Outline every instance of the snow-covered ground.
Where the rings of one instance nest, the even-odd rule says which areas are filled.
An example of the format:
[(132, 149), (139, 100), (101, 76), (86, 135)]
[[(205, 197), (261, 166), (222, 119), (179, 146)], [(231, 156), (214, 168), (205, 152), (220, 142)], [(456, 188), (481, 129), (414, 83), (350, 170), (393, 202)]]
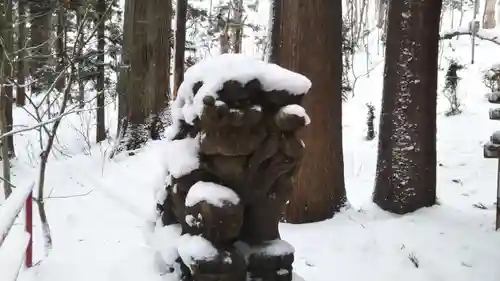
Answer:
[[(375, 104), (377, 120), (382, 89), (383, 57), (376, 52), (375, 35), (371, 43), (369, 75), (365, 75), (367, 67), (364, 52), (357, 55), (355, 70), (359, 78), (356, 83), (355, 94), (344, 106), (344, 138), (345, 172), (348, 196), (352, 207), (325, 222), (302, 225), (281, 225), (282, 237), (296, 248), (294, 268), (306, 281), (357, 280), (411, 280), (496, 281), (500, 279), (500, 234), (494, 231), (497, 161), (483, 159), (482, 145), (500, 125), (487, 117), (490, 105), (483, 96), (488, 92), (482, 82), (482, 71), (500, 60), (498, 54), (500, 46), (481, 41), (477, 41), (476, 62), (460, 72), (459, 92), (463, 105), (463, 114), (445, 118), (446, 100), (440, 97), (438, 112), (438, 189), (439, 205), (404, 216), (393, 215), (380, 210), (370, 201), (375, 173), (377, 141), (364, 141), (367, 101)], [(152, 142), (133, 157), (121, 155), (109, 161), (105, 156), (111, 144), (86, 146), (93, 138), (91, 123), (83, 114), (70, 116), (63, 121), (55, 154), (51, 157), (47, 175), (46, 189), (48, 217), (53, 235), (53, 249), (48, 257), (44, 257), (43, 240), (37, 212), (35, 208), (35, 267), (22, 272), (19, 281), (77, 281), (140, 280), (163, 281), (155, 271), (154, 252), (150, 246), (155, 204), (154, 191), (163, 184), (165, 174), (164, 163), (169, 155), (165, 153), (163, 141)], [(17, 185), (25, 185), (36, 179), (39, 149), (36, 132), (26, 132), (15, 137), (18, 157), (14, 163), (13, 182)], [(458, 58), (464, 65), (470, 61), (470, 37), (465, 36), (443, 42), (441, 59), (440, 84), (446, 70), (446, 58)], [(14, 119), (17, 124), (27, 125), (34, 123), (23, 109), (16, 109)], [(115, 123), (114, 109), (109, 108), (110, 125)], [(22, 226), (20, 221), (13, 231), (21, 230)]]

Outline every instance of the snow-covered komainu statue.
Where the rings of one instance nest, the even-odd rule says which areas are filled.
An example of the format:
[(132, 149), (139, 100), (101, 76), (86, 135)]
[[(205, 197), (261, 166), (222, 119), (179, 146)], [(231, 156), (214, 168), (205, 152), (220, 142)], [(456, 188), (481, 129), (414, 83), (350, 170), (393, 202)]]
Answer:
[(185, 74), (185, 79), (172, 106), (173, 125), (168, 129), (169, 139), (166, 156), (168, 173), (165, 191), (160, 194), (158, 208), (161, 216), (155, 237), (163, 241), (159, 247), (159, 254), (166, 265), (164, 274), (177, 275), (178, 280), (211, 281), (244, 281), (248, 280), (279, 281), (292, 280), (293, 246), (280, 239), (278, 224), (292, 189), (291, 178), (299, 164), (304, 145), (296, 136), (296, 131), (309, 123), (309, 117), (300, 105), (302, 97), (309, 90), (311, 83), (306, 77), (274, 65), (238, 54), (226, 54), (205, 60), (190, 68)]

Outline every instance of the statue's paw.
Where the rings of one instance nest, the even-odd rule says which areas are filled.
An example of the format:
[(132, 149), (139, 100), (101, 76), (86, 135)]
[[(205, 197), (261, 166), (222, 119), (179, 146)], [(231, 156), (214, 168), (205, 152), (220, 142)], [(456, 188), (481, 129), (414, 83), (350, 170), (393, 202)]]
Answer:
[(229, 107), (226, 103), (211, 96), (207, 96), (203, 98), (204, 109), (201, 118), (202, 124), (202, 128), (206, 130), (212, 128), (232, 127), (253, 126), (257, 124), (262, 118), (262, 110), (260, 106), (254, 105), (249, 105), (242, 108), (235, 108)]
[(233, 127), (253, 126), (260, 122), (262, 118), (262, 110), (260, 106), (248, 106), (242, 109), (229, 109), (229, 113), (226, 117), (226, 123)]
[(274, 120), (279, 129), (283, 131), (295, 131), (309, 124), (310, 123), (310, 119), (305, 110), (302, 106), (295, 104), (291, 104), (281, 108), (275, 115)]
[(229, 107), (224, 103), (218, 100), (212, 96), (205, 96), (203, 99), (203, 109), (202, 114), (200, 118), (201, 122), (201, 126), (204, 130), (208, 130), (220, 127), (226, 125), (227, 122), (224, 121), (229, 113)]

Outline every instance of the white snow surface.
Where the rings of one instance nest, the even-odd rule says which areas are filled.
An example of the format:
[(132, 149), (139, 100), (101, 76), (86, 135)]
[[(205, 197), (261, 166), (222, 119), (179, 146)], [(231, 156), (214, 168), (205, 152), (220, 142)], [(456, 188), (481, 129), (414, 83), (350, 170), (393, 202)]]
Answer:
[[(254, 79), (258, 79), (261, 83), (264, 91), (279, 90), (285, 90), (292, 94), (299, 95), (306, 94), (311, 86), (311, 81), (306, 77), (302, 75), (283, 68), (277, 65), (265, 62), (243, 54), (223, 54), (217, 56), (206, 58), (188, 69), (185, 74), (183, 83), (179, 86), (178, 96), (173, 105), (172, 112), (173, 119), (185, 120), (190, 125), (196, 117), (201, 115), (203, 107), (203, 98), (207, 96), (217, 97), (217, 91), (222, 89), (224, 82), (232, 80), (245, 84)], [(200, 81), (204, 83), (195, 96), (192, 90), (193, 86)]]
[(0, 249), (0, 280), (5, 281), (15, 280), (24, 264), (25, 250), (28, 244), (29, 238), (29, 234), (25, 232), (20, 229), (15, 229), (7, 238), (4, 245)]
[(289, 104), (291, 105), (284, 106), (284, 107), (280, 109), (283, 113), (290, 115), (295, 115), (304, 118), (305, 122), (306, 125), (310, 124), (311, 121), (310, 118), (303, 107), (299, 105), (295, 104)]
[(235, 244), (240, 251), (247, 256), (257, 254), (255, 255), (278, 256), (282, 256), (296, 252), (294, 248), (289, 242), (283, 240), (277, 239), (278, 240), (266, 241), (263, 245), (255, 246), (250, 246), (245, 243), (239, 241)]
[(200, 141), (198, 137), (192, 138), (188, 137), (180, 140), (176, 140), (168, 141), (165, 145), (164, 157), (166, 163), (166, 167), (171, 175), (176, 178), (179, 178), (183, 176), (188, 174), (199, 167), (199, 163), (198, 154)]
[[(437, 142), (438, 168), (437, 191), (440, 204), (401, 217), (382, 211), (371, 202), (376, 165), (377, 141), (366, 141), (366, 103), (371, 102), (376, 107), (374, 128), (378, 128), (384, 67), (382, 46), (378, 44), (377, 32), (372, 32), (368, 39), (369, 57), (364, 51), (355, 55), (354, 70), (356, 75), (355, 96), (343, 104), (344, 165), (347, 194), (351, 206), (328, 221), (301, 225), (280, 224), (281, 237), (295, 247), (294, 271), (306, 281), (331, 281), (333, 276), (338, 280), (369, 281), (403, 280), (412, 281), (498, 281), (500, 274), (500, 233), (494, 231), (496, 190), (497, 161), (483, 158), (482, 147), (500, 126), (498, 122), (489, 120), (489, 109), (496, 106), (488, 103), (484, 95), (490, 91), (482, 84), (482, 75), (492, 65), (500, 63), (497, 45), (483, 40), (476, 40), (475, 64), (470, 65), (470, 36), (462, 36), (452, 40), (442, 40), (440, 58)], [(166, 153), (167, 141), (152, 141), (132, 157), (122, 154), (110, 160), (105, 156), (110, 147), (107, 142), (88, 146), (88, 141), (95, 139), (92, 114), (83, 113), (79, 115), (69, 115), (62, 120), (55, 151), (50, 156), (45, 189), (47, 213), (53, 236), (53, 248), (48, 257), (44, 256), (43, 241), (37, 208), (34, 208), (34, 262), (39, 264), (33, 268), (22, 270), (19, 281), (138, 281), (171, 281), (159, 268), (158, 254), (155, 249), (153, 227), (157, 219), (154, 215), (156, 191), (164, 186), (166, 163), (172, 159), (184, 157), (180, 151), (172, 157)], [(38, 175), (39, 157), (38, 132), (28, 131), (14, 136), (17, 157), (12, 162), (12, 182), (17, 186), (25, 186)], [(463, 114), (446, 118), (447, 100), (441, 95), (448, 58), (458, 58), (468, 66), (462, 71), (458, 89)], [(14, 128), (36, 124), (26, 111), (34, 112), (30, 106), (14, 109)], [(108, 128), (115, 129), (117, 113), (111, 104), (106, 110)], [(22, 233), (23, 221), (18, 219), (12, 230), (12, 234)], [(443, 26), (447, 28), (451, 23), (449, 10), (443, 13)], [(254, 44), (251, 38), (244, 42), (243, 49), (251, 49)], [(205, 242), (206, 250), (200, 256), (215, 252)], [(472, 18), (471, 13), (465, 13), (463, 26)], [(409, 257), (418, 259), (418, 269)], [(20, 240), (12, 246), (17, 253)], [(460, 15), (457, 11), (454, 16), (456, 25)], [(500, 34), (499, 28), (487, 32)], [(369, 8), (370, 17), (374, 18), (374, 12)], [(0, 206), (4, 203), (0, 191)], [(165, 238), (164, 247), (170, 246)], [(11, 259), (16, 254), (7, 254)]]
[(186, 197), (185, 204), (188, 208), (204, 201), (214, 206), (221, 207), (225, 204), (230, 203), (236, 205), (240, 202), (240, 198), (233, 190), (229, 188), (215, 183), (199, 181), (192, 186), (188, 192)]
[(218, 253), (217, 249), (211, 244), (211, 242), (200, 236), (192, 236), (188, 234), (183, 234), (178, 242), (178, 251), (184, 263), (188, 265), (193, 265), (197, 261), (205, 261), (210, 260), (216, 257)]
[(179, 256), (177, 249), (178, 242), (181, 237), (182, 230), (179, 224), (175, 224), (162, 227), (155, 231), (152, 238), (151, 244), (154, 249), (158, 251), (164, 263), (168, 265), (174, 265), (175, 261)]

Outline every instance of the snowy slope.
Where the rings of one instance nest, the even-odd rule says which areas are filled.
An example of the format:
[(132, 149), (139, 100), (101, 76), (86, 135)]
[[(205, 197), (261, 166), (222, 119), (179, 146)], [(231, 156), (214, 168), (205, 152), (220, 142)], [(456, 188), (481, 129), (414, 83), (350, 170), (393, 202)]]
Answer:
[[(366, 102), (372, 102), (379, 111), (382, 86), (383, 58), (376, 50), (376, 37), (371, 38), (370, 64), (366, 65), (365, 54), (358, 54), (354, 71), (360, 77), (356, 83), (355, 94), (344, 106), (344, 134), (345, 172), (348, 196), (352, 207), (328, 221), (305, 225), (281, 225), (282, 236), (296, 248), (295, 270), (307, 281), (357, 280), (411, 280), (496, 281), (500, 279), (500, 234), (493, 231), (494, 223), (494, 204), (496, 193), (496, 164), (494, 160), (483, 160), (482, 145), (500, 125), (488, 119), (488, 110), (491, 106), (483, 96), (487, 91), (481, 81), (481, 72), (492, 64), (500, 62), (499, 47), (489, 43), (478, 41), (476, 63), (461, 72), (460, 93), (464, 106), (462, 115), (445, 118), (446, 100), (439, 99), (438, 134), (438, 193), (440, 205), (401, 217), (383, 212), (370, 202), (375, 170), (377, 141), (364, 141)], [(46, 187), (48, 216), (54, 239), (54, 247), (49, 257), (45, 259), (38, 219), (35, 220), (35, 262), (43, 260), (38, 266), (22, 273), (20, 281), (52, 281), (163, 280), (155, 271), (155, 257), (150, 245), (155, 190), (163, 185), (165, 152), (162, 142), (152, 142), (134, 157), (119, 156), (111, 161), (105, 158), (109, 144), (87, 148), (87, 139), (93, 140), (93, 133), (88, 134), (90, 117), (83, 115), (69, 117), (63, 122), (57, 152), (50, 160)], [(36, 175), (38, 149), (35, 131), (16, 136), (18, 156), (13, 169), (13, 182), (18, 185), (28, 184)], [(443, 41), (442, 68), (446, 68), (446, 57), (457, 57), (467, 64), (470, 57), (470, 38), (465, 36), (457, 40)], [(16, 108), (14, 120), (21, 125), (32, 124), (31, 120), (23, 110)], [(114, 124), (114, 110), (109, 108), (110, 124)], [(472, 205), (480, 203), (487, 208), (483, 210)], [(371, 70), (369, 75), (365, 75), (367, 66)]]

